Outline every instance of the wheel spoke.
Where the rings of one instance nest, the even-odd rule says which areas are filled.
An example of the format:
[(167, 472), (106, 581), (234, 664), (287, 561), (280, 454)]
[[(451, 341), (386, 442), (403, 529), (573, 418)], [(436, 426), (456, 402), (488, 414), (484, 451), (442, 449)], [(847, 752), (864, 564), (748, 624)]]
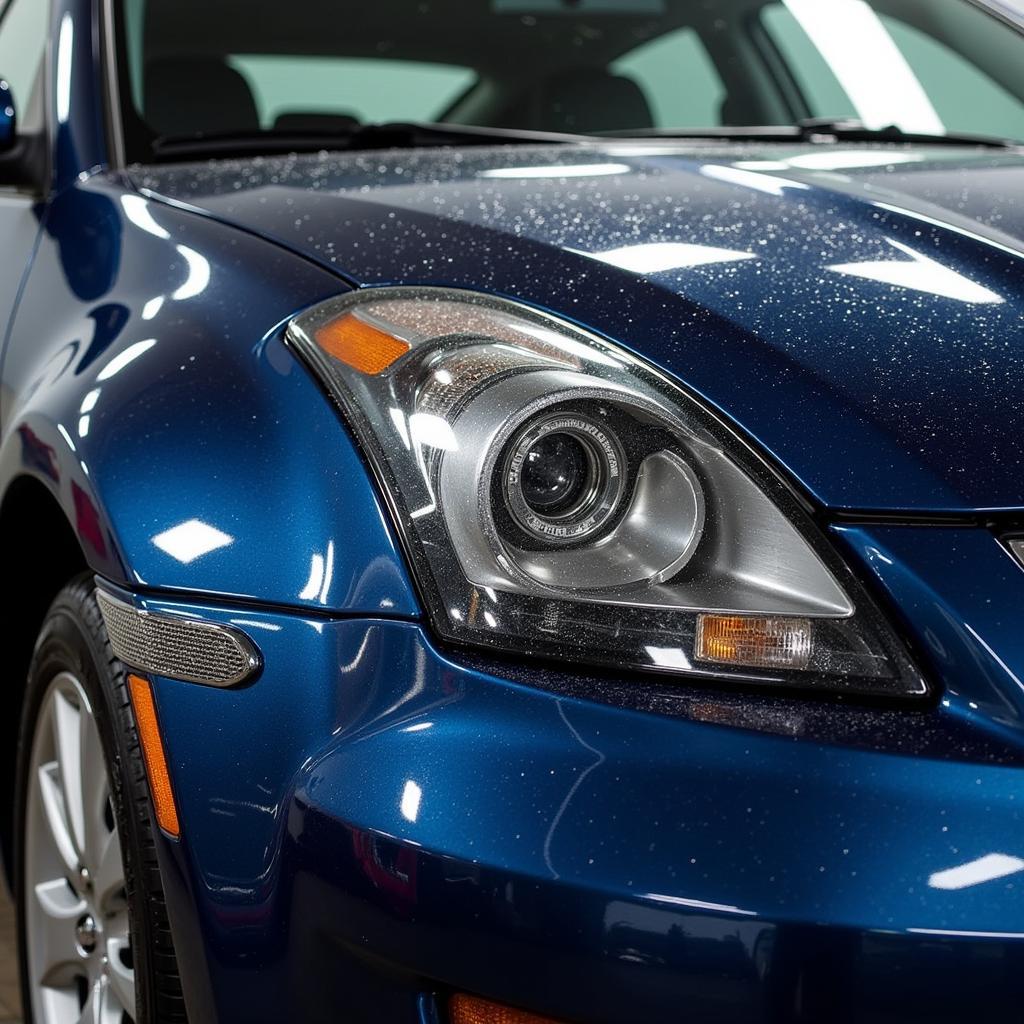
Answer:
[(94, 720), (90, 714), (81, 714), (79, 738), (81, 791), (83, 802), (83, 840), (82, 851), (84, 864), (91, 872), (96, 873), (111, 833), (108, 828), (106, 814), (109, 795), (109, 785), (104, 754), (99, 733)]
[(59, 779), (60, 772), (56, 761), (39, 766), (37, 774), (44, 816), (48, 826), (48, 835), (67, 871), (69, 877), (75, 877), (79, 864), (78, 854), (66, 812), (65, 802)]
[(122, 1016), (122, 1010), (116, 999), (112, 999), (108, 979), (102, 976), (93, 981), (79, 1020), (79, 1024), (121, 1024)]
[(129, 950), (129, 940), (126, 936), (109, 939), (107, 944), (108, 966), (110, 985), (110, 1001), (115, 1002), (131, 1019), (135, 1019), (135, 981), (134, 970), (125, 964), (122, 954)]
[(68, 697), (59, 689), (53, 693), (53, 720), (54, 740), (66, 817), (70, 830), (71, 838), (80, 863), (84, 847), (84, 805), (82, 783), (82, 722), (83, 712), (73, 705)]
[(76, 941), (76, 923), (86, 910), (86, 903), (72, 891), (64, 878), (37, 884), (33, 892), (36, 906), (41, 913), (35, 915), (35, 926), (31, 939), (34, 949), (33, 965), (37, 976), (35, 980), (41, 985), (51, 987), (65, 987), (73, 983), (74, 978), (84, 972)]
[(99, 1019), (101, 996), (100, 990), (101, 982), (97, 979), (90, 987), (88, 996), (81, 1012), (79, 1020), (79, 1024), (98, 1024)]

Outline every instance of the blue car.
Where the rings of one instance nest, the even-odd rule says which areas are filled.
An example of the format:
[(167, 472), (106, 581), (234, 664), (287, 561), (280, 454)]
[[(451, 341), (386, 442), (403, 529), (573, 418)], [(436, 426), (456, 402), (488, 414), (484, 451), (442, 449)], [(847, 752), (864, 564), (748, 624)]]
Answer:
[(18, 914), (24, 1014), (34, 1024), (327, 1024), (1008, 1023), (1024, 1014), (1024, 17), (997, 0), (389, 0), (366, 6), (326, 0), (0, 0), (0, 561), (4, 644), (0, 714), (0, 849)]

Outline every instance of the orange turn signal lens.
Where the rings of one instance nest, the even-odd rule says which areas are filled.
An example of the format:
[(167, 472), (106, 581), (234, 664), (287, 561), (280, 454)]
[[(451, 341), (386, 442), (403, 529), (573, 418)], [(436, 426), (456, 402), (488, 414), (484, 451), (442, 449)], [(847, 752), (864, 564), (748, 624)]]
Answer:
[(477, 997), (464, 994), (457, 994), (449, 1001), (449, 1012), (451, 1024), (559, 1024), (551, 1019), (491, 1002)]
[(811, 621), (803, 618), (765, 617), (703, 614), (698, 617), (694, 656), (699, 660), (744, 667), (806, 669), (810, 660), (813, 638)]
[(158, 724), (150, 681), (135, 675), (128, 675), (128, 682), (131, 701), (135, 715), (140, 742), (147, 771), (157, 822), (163, 831), (176, 838), (180, 837), (180, 825), (170, 780), (164, 747)]
[(315, 330), (315, 341), (323, 351), (361, 373), (368, 375), (380, 374), (411, 349), (409, 344), (362, 320), (352, 313), (347, 313)]

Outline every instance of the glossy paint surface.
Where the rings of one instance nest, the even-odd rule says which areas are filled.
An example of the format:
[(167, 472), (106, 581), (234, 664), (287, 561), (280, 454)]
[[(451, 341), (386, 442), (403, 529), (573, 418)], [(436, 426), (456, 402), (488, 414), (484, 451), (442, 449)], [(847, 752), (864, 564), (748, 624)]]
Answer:
[(58, 191), (78, 180), (79, 176), (104, 166), (109, 161), (108, 140), (106, 135), (103, 75), (97, 43), (99, 38), (99, 5), (93, 0), (53, 0), (51, 7), (51, 51), (48, 125), (52, 142), (51, 156), (53, 188)]
[(943, 147), (607, 145), (315, 156), (136, 170), (132, 178), (145, 189), (208, 209), (218, 216), (280, 241), (364, 284), (449, 284), (506, 294), (573, 318), (635, 349), (673, 373), (732, 417), (824, 504), (842, 508), (955, 510), (1024, 507), (1024, 409), (1017, 370), (1024, 345), (1024, 156)]
[(39, 481), (61, 502), (92, 567), (111, 579), (144, 588), (197, 591), (314, 608), (413, 615), (418, 608), (361, 462), (337, 416), (283, 344), (277, 328), (297, 307), (344, 289), (342, 283), (268, 245), (184, 212), (154, 205), (109, 183), (99, 181), (67, 190), (47, 209), (42, 237), (4, 362), (3, 447), (0, 451), (0, 488), (26, 473)]
[[(988, 527), (837, 521), (832, 507), (910, 511), (1024, 507), (1019, 379), (1024, 231), (1021, 155), (939, 148), (603, 146), (344, 155), (111, 171), (90, 0), (57, 0), (53, 44), (69, 90), (51, 89), (54, 184), (40, 200), (4, 200), (0, 212), (18, 238), (0, 288), (6, 344), (0, 359), (0, 500), (25, 481), (61, 508), (101, 583), (147, 609), (233, 624), (260, 645), (265, 669), (254, 685), (223, 691), (160, 678), (154, 684), (184, 835), (158, 849), (192, 1022), (442, 1021), (445, 993), (460, 988), (583, 1024), (677, 1021), (851, 1022), (1016, 1020), (1024, 994), (1024, 847), (1020, 779), (1024, 758), (1024, 571)], [(709, 688), (626, 674), (585, 675), (564, 664), (498, 663), (436, 645), (420, 624), (421, 608), (360, 454), (329, 402), (280, 341), (282, 325), (297, 311), (358, 284), (441, 283), (510, 295), (578, 321), (640, 351), (721, 408), (820, 503), (815, 514), (941, 692), (933, 704), (913, 709)]]
[[(334, 1012), (358, 1019), (412, 1020), (417, 993), (464, 988), (576, 1021), (674, 1021), (685, 1004), (696, 1020), (797, 1021), (961, 1020), (968, 1009), (994, 1014), (1018, 996), (1024, 866), (1019, 779), (1024, 737), (1016, 712), (994, 697), (1024, 660), (1019, 638), (996, 639), (988, 666), (960, 672), (937, 707), (918, 713), (843, 707), (842, 717), (865, 725), (858, 735), (828, 736), (806, 736), (802, 721), (817, 705), (792, 699), (747, 698), (747, 725), (724, 726), (726, 704), (712, 693), (674, 707), (669, 686), (660, 715), (605, 704), (613, 680), (595, 680), (585, 700), (508, 682), (493, 670), (467, 668), (438, 652), (415, 624), (369, 620), (326, 623), (297, 616), (151, 600), (145, 606), (166, 614), (196, 614), (246, 630), (264, 649), (267, 670), (257, 684), (237, 691), (218, 691), (160, 679), (156, 691), (182, 817), (190, 826), (180, 856), (194, 881), (191, 900), (173, 908), (203, 934), (209, 988), (224, 1020), (329, 1020)], [(848, 536), (850, 547), (885, 556), (885, 581), (911, 606), (933, 600), (929, 532), (896, 527)], [(928, 623), (929, 662), (955, 672), (970, 622), (995, 637), (987, 596), (969, 591), (944, 607), (953, 621)], [(995, 593), (1020, 607), (1024, 572), (998, 574), (1002, 554), (985, 531), (964, 529), (949, 537), (950, 550), (996, 574)], [(1003, 745), (996, 759), (976, 745), (984, 733)], [(947, 739), (918, 755), (917, 743), (936, 730)]]

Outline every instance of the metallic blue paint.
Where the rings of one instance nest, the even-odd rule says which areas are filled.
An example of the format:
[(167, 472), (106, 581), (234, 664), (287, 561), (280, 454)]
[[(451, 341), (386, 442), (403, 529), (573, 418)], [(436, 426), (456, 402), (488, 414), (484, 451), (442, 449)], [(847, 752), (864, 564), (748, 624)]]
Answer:
[[(1024, 154), (937, 147), (799, 147), (615, 144), (570, 147), (449, 151), (318, 156), (139, 170), (133, 177), (141, 186), (279, 241), (363, 284), (445, 284), (496, 291), (572, 317), (656, 361), (737, 421), (822, 503), (838, 508), (950, 511), (1024, 507), (1024, 406), (1017, 368), (1024, 332)], [(885, 276), (897, 264), (918, 287), (895, 287)], [(630, 270), (662, 256), (668, 243), (669, 270)], [(808, 170), (827, 156), (831, 170)]]
[(48, 0), (51, 4), (52, 32), (50, 69), (52, 86), (47, 92), (49, 107), (48, 122), (52, 144), (53, 189), (57, 191), (76, 181), (81, 174), (90, 172), (108, 163), (108, 144), (104, 112), (105, 106), (102, 67), (98, 47), (101, 5), (93, 0)]
[[(603, 703), (610, 680), (596, 680), (586, 700), (508, 681), (497, 666), (470, 668), (438, 651), (416, 624), (368, 619), (332, 621), (154, 599), (141, 605), (164, 614), (197, 615), (245, 629), (261, 643), (267, 668), (257, 685), (225, 692), (160, 678), (155, 691), (188, 842), (176, 851), (194, 885), (189, 900), (173, 906), (175, 931), (201, 934), (211, 1018), (256, 1021), (327, 1019), (332, 1012), (357, 1020), (413, 1020), (413, 1002), (421, 993), (465, 988), (563, 1018), (593, 1022), (673, 1021), (683, 1005), (694, 1020), (961, 1020), (972, 1005), (984, 1020), (1018, 998), (1024, 890), (1014, 878), (944, 889), (939, 873), (994, 853), (1020, 854), (1020, 724), (958, 690), (928, 713), (839, 708), (832, 737), (805, 736), (802, 719), (815, 705), (799, 700), (758, 700), (746, 729), (727, 727), (714, 694), (702, 694), (702, 708), (650, 714)], [(926, 593), (930, 532), (894, 527), (850, 539), (888, 558), (891, 576)], [(952, 738), (964, 716), (1004, 741), (1002, 756), (985, 763), (977, 748)], [(994, 545), (985, 530), (963, 530), (960, 545), (972, 556)], [(921, 733), (950, 730), (930, 753), (912, 756)], [(1021, 603), (1024, 575), (1015, 569), (999, 591)], [(838, 735), (842, 717), (867, 719), (862, 736)], [(998, 648), (1005, 658), (1023, 656), (1018, 639)], [(969, 619), (975, 599), (968, 595), (955, 612)]]
[[(71, 92), (52, 91), (54, 183), (43, 199), (0, 204), (8, 256), (0, 296), (0, 501), (29, 476), (58, 501), (100, 580), (143, 607), (235, 624), (259, 642), (266, 665), (256, 684), (226, 692), (158, 678), (155, 692), (185, 835), (158, 848), (191, 1021), (444, 1021), (444, 994), (457, 987), (586, 1024), (675, 1021), (954, 1021), (1019, 1017), (1024, 958), (1020, 872), (952, 887), (944, 873), (994, 854), (1024, 859), (1020, 778), (1024, 760), (1024, 573), (979, 515), (915, 526), (911, 513), (1022, 507), (1020, 362), (1024, 222), (1020, 154), (890, 147), (880, 169), (877, 147), (704, 148), (664, 145), (396, 153), (118, 171), (106, 147), (95, 6), (87, 0), (55, 0), (54, 53), (69, 53)], [(476, 286), (556, 310), (641, 351), (725, 411), (815, 499), (818, 519), (897, 625), (942, 696), (924, 710), (692, 688), (684, 684), (497, 662), (438, 648), (421, 626), (418, 600), (360, 456), (330, 404), (281, 343), (281, 326), (295, 311), (356, 284), (405, 283)], [(879, 262), (907, 264), (929, 291), (870, 279)], [(677, 268), (640, 273), (635, 261), (669, 251)], [(567, 179), (564, 166), (613, 163), (615, 172)], [(825, 153), (848, 166), (829, 178), (805, 165)], [(835, 513), (854, 506), (896, 515), (850, 522)], [(550, 178), (509, 178), (521, 166), (550, 166)], [(708, 262), (723, 249), (749, 258)]]
[(318, 388), (283, 345), (279, 328), (297, 309), (341, 290), (339, 281), (267, 244), (177, 209), (150, 204), (107, 180), (95, 179), (64, 191), (46, 210), (42, 239), (21, 302), (4, 363), (3, 446), (0, 450), (0, 488), (24, 473), (34, 476), (61, 502), (92, 568), (115, 582), (324, 609), (414, 616), (419, 609), (357, 451)]

